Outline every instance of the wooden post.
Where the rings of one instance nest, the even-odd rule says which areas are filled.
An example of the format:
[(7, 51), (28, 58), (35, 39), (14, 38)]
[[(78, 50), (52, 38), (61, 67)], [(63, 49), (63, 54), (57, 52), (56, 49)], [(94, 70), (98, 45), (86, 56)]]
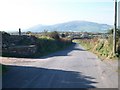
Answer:
[(21, 28), (19, 28), (19, 35), (21, 35)]

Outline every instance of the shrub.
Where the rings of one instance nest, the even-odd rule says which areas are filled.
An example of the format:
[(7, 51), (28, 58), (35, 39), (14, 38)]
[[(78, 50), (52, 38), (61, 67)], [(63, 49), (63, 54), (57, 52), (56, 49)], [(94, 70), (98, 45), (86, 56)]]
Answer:
[(54, 32), (49, 33), (49, 37), (54, 38), (52, 39), (59, 40), (60, 39), (59, 35), (57, 31), (52, 31)]
[(62, 38), (66, 37), (64, 33), (62, 33), (61, 37), (64, 37)]

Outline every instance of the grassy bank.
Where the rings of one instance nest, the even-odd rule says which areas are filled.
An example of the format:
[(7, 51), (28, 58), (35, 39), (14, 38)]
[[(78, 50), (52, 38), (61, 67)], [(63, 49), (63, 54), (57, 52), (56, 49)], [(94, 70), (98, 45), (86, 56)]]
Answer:
[(39, 43), (37, 43), (38, 49), (38, 53), (34, 56), (40, 57), (38, 56), (43, 56), (57, 51), (62, 50), (71, 45), (71, 42), (67, 42), (68, 40), (63, 39), (63, 38), (59, 40), (56, 40), (52, 38), (48, 37), (40, 37), (37, 42)]
[(117, 53), (115, 56), (112, 52), (112, 48), (113, 46), (110, 38), (106, 39), (103, 39), (96, 38), (92, 39), (86, 39), (74, 40), (74, 42), (81, 44), (84, 48), (96, 54), (102, 59), (118, 59), (120, 55)]

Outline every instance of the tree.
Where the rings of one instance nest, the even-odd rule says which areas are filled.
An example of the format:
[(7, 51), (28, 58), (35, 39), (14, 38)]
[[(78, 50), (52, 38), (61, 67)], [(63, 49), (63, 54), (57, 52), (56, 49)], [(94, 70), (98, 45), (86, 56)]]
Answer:
[(61, 37), (63, 37), (64, 39), (65, 35), (64, 32), (63, 34), (62, 32)]
[(106, 32), (110, 35), (113, 34), (113, 29), (111, 29)]

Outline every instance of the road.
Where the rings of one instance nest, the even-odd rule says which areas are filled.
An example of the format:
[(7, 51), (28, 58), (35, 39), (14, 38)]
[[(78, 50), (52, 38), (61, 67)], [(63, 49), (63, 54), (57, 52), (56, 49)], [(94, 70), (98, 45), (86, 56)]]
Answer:
[(3, 88), (118, 88), (118, 83), (117, 79), (118, 79), (116, 71), (108, 68), (106, 70), (105, 66), (106, 67), (100, 59), (94, 54), (85, 50), (79, 45), (74, 43), (73, 45), (66, 49), (41, 58), (32, 59), (18, 58), (10, 58), (2, 59), (2, 63), (8, 65), (9, 69), (6, 73), (4, 73), (2, 79), (3, 77), (2, 85), (3, 83)]

